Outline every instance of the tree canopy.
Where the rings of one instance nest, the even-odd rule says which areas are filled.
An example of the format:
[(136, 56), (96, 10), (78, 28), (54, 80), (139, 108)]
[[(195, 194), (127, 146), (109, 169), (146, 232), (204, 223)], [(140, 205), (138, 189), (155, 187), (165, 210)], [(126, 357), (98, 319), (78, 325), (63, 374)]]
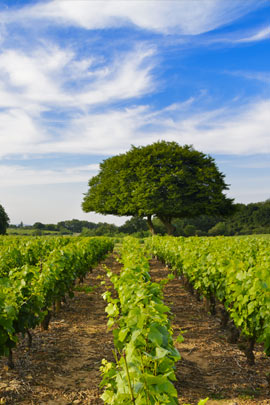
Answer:
[(154, 232), (151, 219), (153, 215), (159, 218), (166, 227), (169, 234), (173, 233), (174, 229), (172, 223), (173, 218), (195, 217), (202, 214), (211, 215), (226, 215), (232, 211), (232, 199), (227, 198), (223, 193), (228, 187), (224, 180), (224, 176), (218, 169), (213, 158), (195, 150), (190, 145), (181, 146), (174, 142), (160, 141), (147, 146), (133, 147), (127, 152), (104, 160), (100, 165), (100, 172), (89, 180), (89, 191), (85, 195), (82, 205), (84, 211), (106, 214), (146, 217), (151, 231)]
[(0, 203), (0, 234), (4, 235), (9, 224), (9, 218), (4, 209), (2, 205)]

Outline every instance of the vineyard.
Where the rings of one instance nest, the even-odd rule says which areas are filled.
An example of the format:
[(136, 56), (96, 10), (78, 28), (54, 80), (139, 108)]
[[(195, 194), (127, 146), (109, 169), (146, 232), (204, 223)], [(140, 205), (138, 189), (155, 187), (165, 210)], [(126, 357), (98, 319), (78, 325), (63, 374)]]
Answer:
[[(0, 241), (1, 305), (0, 323), (1, 354), (8, 357), (9, 370), (4, 367), (0, 382), (0, 396), (2, 403), (11, 404), (119, 404), (203, 404), (207, 402), (199, 399), (209, 397), (208, 404), (245, 404), (264, 403), (264, 397), (256, 399), (259, 384), (263, 395), (267, 392), (269, 366), (267, 357), (270, 344), (270, 334), (269, 250), (270, 240), (262, 238), (196, 238), (153, 237), (145, 240), (143, 245), (133, 238), (125, 238), (112, 261), (111, 255), (105, 262), (106, 266), (95, 267), (113, 247), (113, 241), (108, 238), (82, 238), (78, 237), (46, 238), (27, 238), (2, 237)], [(25, 382), (30, 373), (34, 381), (36, 375), (44, 376), (46, 363), (53, 364), (50, 354), (52, 344), (57, 345), (56, 358), (61, 352), (68, 363), (71, 352), (87, 351), (81, 360), (79, 354), (75, 357), (77, 378), (80, 373), (87, 379), (88, 391), (84, 384), (80, 392), (67, 373), (66, 384), (71, 384), (72, 393), (64, 386), (56, 386), (62, 396), (55, 396), (56, 389), (45, 396), (35, 394), (34, 385)], [(224, 330), (232, 344), (222, 341), (224, 357), (220, 366), (214, 354), (209, 371), (204, 370), (204, 379), (211, 375), (212, 387), (210, 383), (202, 385), (199, 371), (192, 371), (192, 387), (185, 393), (186, 378), (191, 369), (189, 359), (197, 359), (192, 353), (205, 347), (202, 338), (197, 336), (191, 349), (187, 340), (192, 341), (191, 324), (196, 324), (197, 331), (203, 331), (200, 322), (208, 322), (208, 344), (210, 349), (213, 336), (219, 339), (220, 331)], [(213, 371), (223, 366), (223, 373), (231, 373), (232, 382), (236, 379), (244, 387), (249, 380), (254, 391), (247, 390), (249, 396), (233, 402), (221, 402), (210, 397), (218, 394), (213, 382), (218, 380)], [(64, 341), (69, 350), (69, 354), (65, 353), (60, 343), (67, 332), (59, 320), (59, 316), (71, 317), (70, 329), (78, 331)], [(18, 386), (13, 394), (3, 382), (10, 375), (20, 380), (23, 387), (21, 394)], [(41, 350), (46, 361), (35, 366), (35, 353), (40, 353), (41, 337), (45, 340), (49, 337), (48, 346)], [(46, 384), (55, 384), (64, 372), (63, 364), (51, 367), (55, 381)], [(70, 309), (76, 304), (84, 314), (83, 322), (80, 324), (80, 314), (64, 313), (65, 307)], [(90, 334), (85, 329), (89, 320), (96, 322), (98, 312), (101, 320)], [(218, 384), (228, 382), (229, 376), (223, 375)], [(236, 369), (231, 363), (233, 357), (238, 356)], [(232, 388), (228, 385), (226, 393), (232, 397)], [(95, 365), (86, 370), (90, 358)], [(96, 386), (91, 390), (90, 386), (94, 382)], [(157, 273), (152, 266), (158, 266)], [(192, 311), (187, 321), (187, 313)]]
[(121, 250), (121, 258), (123, 262), (123, 268), (119, 276), (109, 271), (108, 274), (118, 294), (118, 298), (112, 298), (110, 291), (103, 295), (109, 303), (106, 308), (109, 318), (108, 327), (114, 326), (115, 363), (108, 363), (105, 359), (102, 370), (104, 376), (102, 383), (106, 388), (102, 398), (106, 404), (124, 404), (128, 402), (136, 404), (177, 404), (177, 392), (172, 383), (176, 380), (174, 370), (174, 363), (180, 359), (178, 351), (174, 348), (171, 327), (167, 315), (169, 308), (162, 303), (162, 284), (153, 283), (150, 278), (148, 261), (138, 242), (133, 239), (126, 239)]
[(217, 306), (220, 305), (223, 327), (227, 325), (229, 319), (233, 319), (234, 331), (234, 343), (238, 340), (240, 330), (242, 335), (246, 337), (247, 343), (245, 350), (248, 361), (250, 365), (254, 364), (253, 348), (256, 341), (264, 344), (266, 354), (270, 355), (270, 275), (269, 271), (270, 265), (270, 257), (269, 253), (270, 243), (268, 239), (254, 238), (227, 238), (223, 237), (209, 238), (191, 238), (187, 239), (167, 238), (157, 238), (152, 239), (149, 244), (151, 251), (172, 268), (178, 276), (183, 277), (192, 291), (197, 293), (198, 297), (203, 296), (207, 299), (212, 316), (216, 314)]
[(77, 278), (82, 279), (104, 256), (107, 252), (113, 248), (113, 242), (107, 239), (76, 239), (68, 238), (36, 239), (2, 238), (0, 248), (0, 277), (0, 355), (9, 355), (9, 366), (13, 368), (12, 353), (12, 348), (16, 346), (18, 333), (27, 334), (31, 345), (31, 335), (30, 330), (41, 324), (47, 329), (52, 308), (64, 298), (66, 294), (72, 295), (74, 283)]

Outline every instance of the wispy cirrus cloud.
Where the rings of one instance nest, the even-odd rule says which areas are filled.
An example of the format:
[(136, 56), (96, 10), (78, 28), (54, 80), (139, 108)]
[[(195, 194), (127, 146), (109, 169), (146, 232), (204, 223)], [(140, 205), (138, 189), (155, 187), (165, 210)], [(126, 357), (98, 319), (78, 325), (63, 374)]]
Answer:
[(210, 0), (176, 1), (172, 0), (162, 1), (155, 1), (151, 0), (142, 2), (141, 0), (124, 1), (110, 0), (98, 0), (86, 1), (82, 0), (72, 1), (64, 1), (54, 0), (45, 3), (41, 2), (15, 11), (2, 12), (2, 21), (9, 23), (20, 20), (26, 24), (30, 21), (36, 20), (50, 22), (54, 24), (78, 26), (89, 30), (121, 27), (133, 25), (141, 29), (153, 31), (165, 34), (175, 33), (183, 35), (196, 35), (213, 30), (229, 23), (266, 3), (264, 0), (225, 0)]
[[(70, 120), (69, 127), (62, 130), (57, 138), (43, 137), (31, 143), (31, 132), (29, 142), (20, 143), (20, 133), (16, 132), (10, 144), (9, 155), (18, 153), (34, 155), (67, 154), (82, 154), (111, 155), (128, 150), (131, 144), (138, 145), (145, 145), (163, 139), (176, 141), (180, 144), (193, 144), (195, 148), (207, 153), (211, 153), (235, 155), (262, 154), (270, 153), (270, 139), (269, 135), (270, 119), (269, 113), (270, 107), (270, 100), (260, 100), (243, 106), (196, 112), (187, 111), (185, 103), (170, 106), (155, 112), (148, 106), (144, 106), (122, 109), (110, 109), (98, 113), (88, 112)], [(12, 145), (18, 143), (18, 147), (12, 150)]]
[(247, 71), (242, 70), (238, 71), (229, 71), (223, 72), (229, 75), (242, 77), (249, 80), (254, 80), (259, 81), (266, 84), (270, 84), (270, 72), (265, 72)]
[(56, 106), (84, 108), (86, 106), (101, 103), (105, 103), (123, 99), (129, 99), (138, 97), (154, 89), (154, 84), (151, 72), (153, 66), (154, 48), (137, 45), (135, 49), (122, 54), (118, 54), (110, 65), (104, 65), (99, 67), (93, 66), (92, 59), (77, 59), (75, 53), (67, 49), (63, 49), (47, 43), (43, 48), (36, 49), (30, 53), (26, 53), (20, 50), (9, 49), (4, 51), (0, 54), (0, 106), (7, 108), (11, 107), (36, 109), (41, 110), (52, 105)]
[(175, 128), (172, 133), (172, 137), (182, 143), (192, 143), (197, 148), (209, 153), (213, 153), (235, 155), (239, 154), (243, 155), (254, 154), (265, 154), (270, 153), (270, 139), (269, 135), (270, 119), (269, 110), (270, 112), (270, 99), (256, 101), (237, 107), (233, 107), (204, 112), (190, 116), (189, 118), (175, 122)]
[[(154, 65), (155, 48), (138, 45), (127, 53), (118, 54), (111, 64), (95, 64), (95, 57), (78, 59), (76, 54), (70, 50), (64, 49), (48, 44), (47, 48), (39, 48), (29, 53), (12, 49), (3, 51), (0, 55), (0, 156), (24, 153), (26, 148), (29, 153), (35, 153), (39, 149), (37, 145), (45, 144), (49, 145), (53, 137), (56, 145), (59, 137), (62, 145), (66, 126), (71, 123), (70, 118), (87, 112), (89, 108), (96, 108), (101, 105), (105, 108), (109, 104), (123, 100), (130, 101), (155, 90), (157, 84), (153, 78), (152, 69)], [(54, 115), (57, 110), (61, 111), (55, 119)], [(63, 128), (58, 123), (59, 119), (63, 122)], [(112, 123), (107, 120), (108, 126), (112, 128)]]
[(270, 25), (262, 28), (257, 31), (258, 32), (253, 32), (246, 36), (235, 40), (236, 43), (247, 43), (260, 41), (265, 40), (269, 40), (270, 38)]
[(256, 43), (261, 41), (265, 41), (270, 40), (270, 25), (261, 27), (253, 28), (247, 31), (246, 29), (242, 30), (233, 30), (225, 33), (207, 33), (200, 37), (194, 39), (190, 37), (185, 41), (191, 46), (195, 43), (199, 43), (203, 46), (218, 46), (222, 47), (227, 45), (229, 47), (233, 47), (235, 46), (240, 47), (246, 44), (246, 45)]
[[(195, 113), (189, 112), (188, 117), (183, 105), (173, 109), (167, 108), (153, 114), (147, 107), (121, 112), (114, 112), (110, 114), (85, 117), (72, 123), (81, 129), (84, 141), (88, 148), (98, 153), (102, 138), (106, 153), (111, 154), (116, 153), (116, 150), (126, 150), (131, 144), (140, 145), (154, 142), (160, 139), (173, 140), (183, 144), (193, 144), (195, 148), (208, 153), (237, 154), (270, 153), (270, 139), (269, 135), (270, 119), (269, 113), (270, 109), (270, 100), (261, 100), (237, 108), (233, 107)], [(114, 133), (108, 130), (108, 122), (113, 122)], [(98, 141), (95, 141), (95, 134), (99, 134)], [(69, 141), (67, 137), (65, 143), (68, 148)], [(76, 150), (80, 153), (80, 149)]]
[(46, 105), (54, 103), (53, 105), (70, 103), (72, 99), (68, 95), (61, 87), (64, 80), (61, 74), (68, 64), (72, 59), (72, 53), (60, 49), (54, 46), (48, 46), (46, 47), (34, 50), (31, 54), (27, 53), (22, 50), (8, 49), (3, 51), (0, 55), (0, 89), (1, 93), (0, 102), (1, 106), (7, 108), (14, 108), (28, 109), (32, 111), (44, 109)]

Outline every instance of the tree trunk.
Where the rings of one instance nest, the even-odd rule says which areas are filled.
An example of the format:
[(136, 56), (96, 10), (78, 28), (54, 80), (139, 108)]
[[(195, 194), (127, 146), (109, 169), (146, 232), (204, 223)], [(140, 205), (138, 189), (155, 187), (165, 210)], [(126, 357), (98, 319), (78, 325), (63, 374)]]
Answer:
[(170, 217), (162, 216), (158, 216), (158, 217), (162, 222), (166, 228), (167, 234), (170, 235), (174, 235), (176, 229), (174, 225), (171, 222), (172, 219)]
[(41, 329), (44, 330), (48, 330), (49, 324), (51, 318), (51, 314), (52, 315), (50, 310), (49, 309), (43, 320), (41, 323)]
[(253, 337), (248, 340), (247, 345), (245, 351), (245, 353), (247, 360), (248, 365), (252, 365), (251, 366), (255, 364), (255, 360), (254, 351), (253, 353), (255, 342), (255, 338)]
[(152, 235), (155, 235), (155, 230), (151, 219), (151, 215), (148, 215), (147, 218), (147, 223), (150, 231)]
[(8, 361), (8, 365), (9, 369), (14, 369), (13, 355), (12, 350), (13, 349), (9, 349)]

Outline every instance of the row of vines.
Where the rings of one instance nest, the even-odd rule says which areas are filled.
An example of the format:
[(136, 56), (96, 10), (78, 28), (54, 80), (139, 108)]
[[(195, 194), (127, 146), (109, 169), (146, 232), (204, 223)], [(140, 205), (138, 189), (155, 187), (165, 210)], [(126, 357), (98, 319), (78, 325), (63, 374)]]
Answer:
[(12, 355), (12, 349), (16, 346), (18, 339), (18, 334), (28, 334), (31, 342), (30, 330), (43, 323), (45, 328), (48, 323), (52, 307), (64, 299), (65, 295), (72, 296), (76, 278), (82, 279), (99, 261), (103, 259), (107, 252), (113, 249), (113, 241), (108, 238), (68, 238), (64, 237), (54, 238), (31, 238), (1, 237), (0, 242), (0, 355), (9, 356), (9, 366), (13, 368)]
[[(123, 243), (120, 253), (120, 260), (123, 266), (120, 274), (116, 274), (107, 268), (107, 274), (113, 286), (112, 292), (109, 287), (104, 294), (104, 298), (108, 303), (106, 310), (108, 317), (108, 327), (113, 329), (115, 362), (109, 362), (104, 359), (101, 367), (103, 378), (101, 385), (105, 391), (101, 397), (106, 404), (128, 404), (145, 405), (178, 404), (177, 393), (173, 383), (176, 379), (175, 374), (175, 364), (180, 358), (180, 354), (174, 346), (173, 335), (169, 317), (170, 308), (163, 303), (163, 286), (174, 276), (170, 275), (160, 283), (152, 282), (149, 272), (149, 255), (135, 238), (126, 238)], [(180, 343), (184, 339), (180, 334), (177, 339)], [(200, 401), (200, 405), (206, 404), (207, 399)]]
[(221, 307), (224, 324), (231, 318), (236, 330), (236, 340), (241, 334), (247, 342), (247, 346), (245, 350), (249, 364), (254, 364), (254, 357), (253, 350), (255, 342), (264, 343), (266, 355), (270, 355), (270, 245), (270, 239), (247, 237), (240, 238), (226, 237), (204, 238), (185, 238), (161, 237), (155, 236), (146, 242), (152, 254), (165, 263), (189, 285), (190, 289), (194, 291), (200, 296), (204, 296), (208, 300), (211, 313), (215, 314), (217, 306)]

